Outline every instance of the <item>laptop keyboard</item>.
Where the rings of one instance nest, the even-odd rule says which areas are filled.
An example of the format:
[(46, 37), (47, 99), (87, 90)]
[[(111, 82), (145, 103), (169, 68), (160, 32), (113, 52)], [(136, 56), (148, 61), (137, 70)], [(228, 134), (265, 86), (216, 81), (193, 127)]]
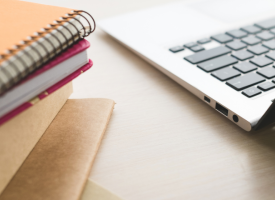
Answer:
[[(215, 78), (225, 83), (230, 87), (237, 91), (241, 91), (243, 95), (250, 98), (271, 90), (275, 88), (275, 67), (274, 65), (275, 57), (275, 34), (275, 18), (267, 20), (248, 26), (239, 28), (241, 29), (232, 30), (206, 38), (180, 46), (173, 47), (169, 49), (171, 52), (176, 53), (184, 51), (186, 48), (194, 52), (192, 55), (184, 57), (184, 59), (207, 73), (209, 73)], [(203, 46), (204, 44), (211, 43), (213, 40), (221, 44), (220, 46), (206, 50)]]

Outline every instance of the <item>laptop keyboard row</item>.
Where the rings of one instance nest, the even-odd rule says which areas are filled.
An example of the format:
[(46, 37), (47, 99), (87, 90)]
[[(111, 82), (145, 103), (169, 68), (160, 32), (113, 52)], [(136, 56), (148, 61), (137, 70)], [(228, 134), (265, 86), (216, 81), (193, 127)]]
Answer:
[[(178, 46), (168, 49), (174, 53), (184, 51), (186, 48), (194, 52), (194, 54), (183, 58), (201, 69), (221, 81), (226, 81), (226, 84), (237, 91), (242, 91), (242, 94), (248, 97), (252, 97), (275, 88), (275, 79), (271, 80), (275, 77), (275, 67), (273, 63), (275, 60), (275, 48), (275, 18), (267, 20), (263, 21), (250, 26), (243, 27), (239, 29), (229, 31), (225, 33), (215, 35), (209, 38), (205, 38), (197, 41), (198, 42), (191, 42), (182, 46)], [(213, 39), (222, 45), (205, 51), (204, 44), (210, 43)]]

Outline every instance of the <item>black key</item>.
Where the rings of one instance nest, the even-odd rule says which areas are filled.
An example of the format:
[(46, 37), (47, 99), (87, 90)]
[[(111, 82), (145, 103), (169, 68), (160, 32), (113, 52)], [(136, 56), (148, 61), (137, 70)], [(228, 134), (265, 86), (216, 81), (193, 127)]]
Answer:
[(274, 28), (270, 30), (270, 33), (275, 34), (275, 28)]
[(247, 26), (240, 29), (247, 32), (247, 33), (254, 34), (261, 32), (261, 29), (255, 26), (251, 25), (252, 26)]
[(275, 40), (269, 40), (271, 41), (267, 41), (263, 42), (263, 46), (273, 50), (275, 50)]
[(275, 18), (270, 19), (266, 20), (256, 23), (255, 25), (263, 29), (270, 29), (275, 27)]
[(237, 51), (238, 50), (245, 48), (247, 45), (242, 42), (238, 41), (232, 41), (234, 42), (230, 42), (226, 44), (226, 46), (232, 49)]
[(269, 59), (275, 60), (275, 52), (273, 51), (269, 52), (267, 55), (266, 53), (266, 57), (271, 58)]
[(226, 82), (226, 84), (239, 91), (259, 83), (265, 81), (265, 79), (261, 76), (255, 73), (251, 73), (232, 79)]
[(203, 39), (196, 41), (200, 44), (205, 44), (211, 42), (211, 39), (207, 38), (203, 38)]
[(242, 94), (243, 94), (248, 97), (250, 98), (251, 97), (258, 95), (262, 93), (259, 89), (255, 87), (250, 87), (252, 88), (249, 88), (243, 91)]
[(270, 79), (275, 77), (275, 68), (271, 67), (266, 67), (258, 71), (257, 72), (257, 73), (265, 77), (266, 78)]
[(217, 34), (219, 35), (215, 35), (211, 37), (213, 39), (221, 43), (226, 43), (234, 40), (233, 39), (232, 37), (225, 34)]
[(256, 35), (256, 37), (265, 41), (267, 41), (273, 39), (275, 36), (275, 35), (265, 31), (265, 32), (260, 33)]
[(241, 41), (249, 45), (255, 45), (260, 43), (262, 41), (260, 39), (254, 36), (249, 36), (247, 37), (242, 39)]
[(260, 54), (266, 53), (270, 50), (266, 48), (261, 45), (256, 45), (254, 46), (247, 47), (249, 48), (247, 49), (248, 51), (253, 53), (257, 55), (262, 55)]
[(246, 50), (240, 50), (242, 51), (237, 51), (232, 53), (232, 56), (242, 61), (247, 59), (255, 57), (254, 56), (254, 55), (250, 53)]
[(184, 50), (184, 47), (180, 46), (175, 46), (177, 47), (173, 47), (169, 49), (171, 52), (176, 53)]
[(224, 55), (231, 52), (231, 50), (226, 47), (222, 46), (220, 46), (215, 48), (214, 48), (200, 52), (194, 54), (190, 56), (185, 57), (184, 59), (192, 63), (192, 64), (196, 64), (213, 58), (223, 55)]
[(184, 46), (188, 48), (190, 48), (198, 45), (196, 44), (198, 43), (192, 42), (185, 44)]
[(273, 61), (263, 56), (259, 56), (261, 57), (257, 57), (250, 60), (250, 62), (260, 67), (263, 67), (269, 65), (273, 63)]
[(198, 52), (204, 50), (205, 50), (205, 48), (201, 46), (195, 46), (189, 49), (193, 50), (191, 51)]
[(237, 64), (233, 66), (234, 68), (242, 72), (243, 73), (247, 73), (257, 69), (257, 68), (254, 64), (247, 62), (243, 62), (238, 64)]
[(228, 80), (230, 79), (238, 76), (242, 74), (238, 71), (232, 68), (228, 67), (227, 68), (221, 69), (216, 71), (211, 74), (213, 76), (217, 78), (222, 81)]
[(235, 38), (242, 38), (248, 35), (247, 33), (241, 30), (235, 29), (236, 30), (232, 30), (225, 33)]
[(213, 59), (202, 63), (197, 66), (207, 72), (209, 72), (228, 66), (234, 64), (238, 62), (235, 58), (234, 58), (230, 56), (226, 55), (221, 57), (215, 58)]
[(271, 82), (266, 82), (261, 84), (257, 87), (260, 89), (264, 91), (267, 91), (271, 89), (275, 88), (275, 84)]

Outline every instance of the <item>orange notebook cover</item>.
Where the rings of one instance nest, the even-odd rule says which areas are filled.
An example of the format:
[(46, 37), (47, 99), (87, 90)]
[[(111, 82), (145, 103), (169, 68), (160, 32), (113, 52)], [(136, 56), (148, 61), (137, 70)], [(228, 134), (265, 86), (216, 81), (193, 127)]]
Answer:
[[(95, 27), (95, 22), (92, 16), (87, 12), (80, 10), (75, 10), (68, 8), (59, 7), (14, 0), (0, 0), (0, 22), (1, 26), (0, 37), (0, 95), (7, 91), (17, 83), (22, 80), (28, 75), (38, 69), (52, 59), (94, 31)], [(93, 20), (93, 24), (89, 22)]]
[(41, 31), (41, 28), (45, 27), (50, 23), (52, 23), (60, 17), (72, 11), (72, 9), (53, 6), (14, 0), (0, 0), (0, 22), (1, 26), (0, 37), (0, 53), (3, 54), (7, 50), (13, 47), (13, 45), (18, 44), (22, 40), (26, 40), (28, 36), (34, 35), (34, 32)]

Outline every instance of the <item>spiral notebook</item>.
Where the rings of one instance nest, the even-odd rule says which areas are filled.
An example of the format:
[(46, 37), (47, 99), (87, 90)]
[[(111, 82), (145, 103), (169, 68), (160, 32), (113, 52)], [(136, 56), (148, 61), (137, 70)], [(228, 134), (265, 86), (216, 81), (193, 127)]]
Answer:
[(2, 94), (17, 84), (17, 83), (65, 50), (94, 31), (95, 27), (95, 22), (91, 15), (84, 11), (76, 10), (65, 8), (21, 1), (9, 0), (0, 0), (0, 22), (1, 26), (0, 37), (0, 95)]
[(45, 92), (47, 89), (77, 71), (81, 70), (82, 66), (86, 65), (89, 61), (87, 53), (87, 49), (90, 47), (90, 43), (86, 39), (81, 40), (65, 51), (64, 51), (59, 55), (27, 77), (10, 90), (4, 94), (0, 96), (0, 125), (1, 123), (1, 118), (22, 104), (28, 101), (41, 93)]

